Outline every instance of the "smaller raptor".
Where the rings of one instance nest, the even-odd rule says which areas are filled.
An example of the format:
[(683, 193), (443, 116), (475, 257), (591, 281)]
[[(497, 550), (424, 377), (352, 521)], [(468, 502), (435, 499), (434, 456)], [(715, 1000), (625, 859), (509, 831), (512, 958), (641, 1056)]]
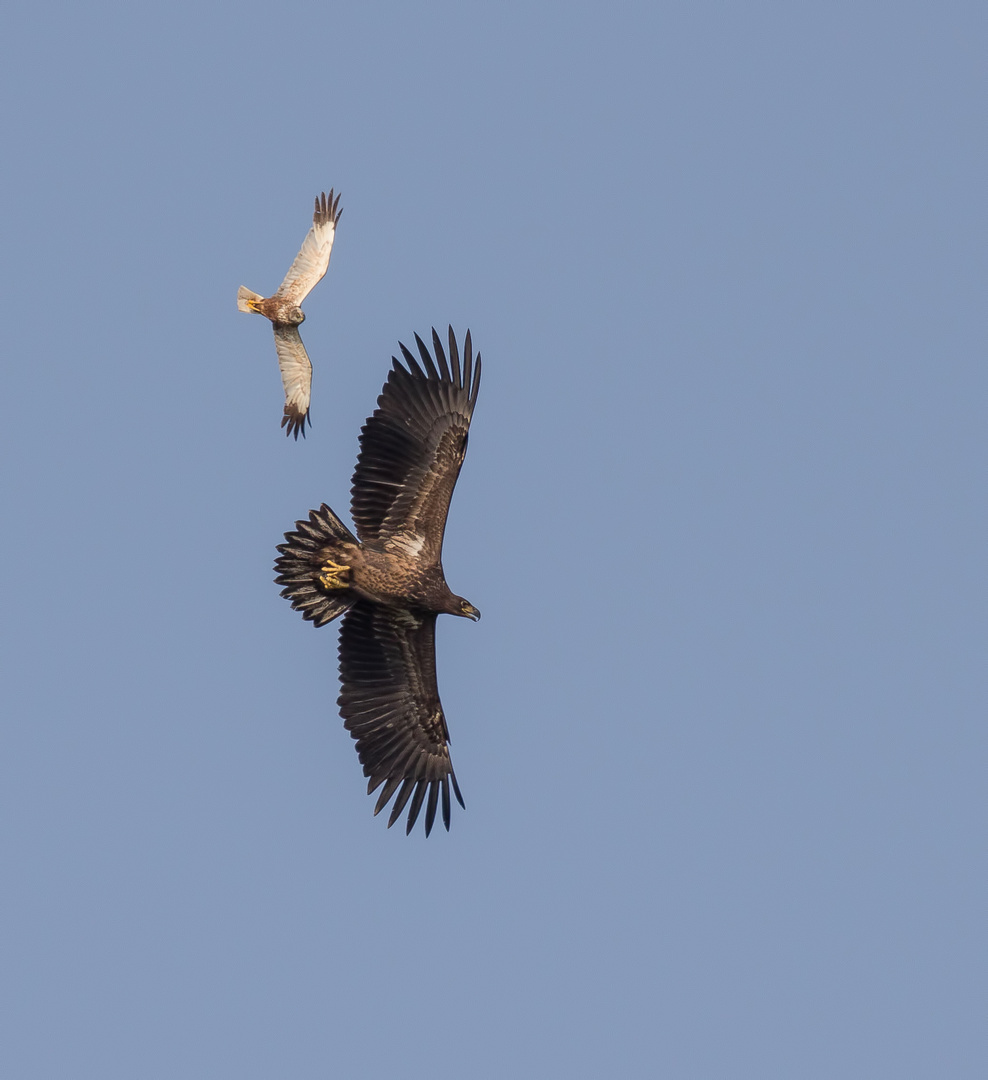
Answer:
[(312, 367), (298, 330), (305, 317), (300, 305), (315, 285), (327, 272), (337, 224), (342, 212), (339, 208), (339, 196), (331, 189), (328, 196), (324, 193), (316, 198), (312, 226), (283, 282), (272, 297), (265, 298), (241, 285), (238, 291), (238, 311), (260, 313), (273, 323), (274, 337), (285, 395), (284, 415), (280, 425), (297, 440), (299, 433), (305, 436), (305, 426), (309, 411)]

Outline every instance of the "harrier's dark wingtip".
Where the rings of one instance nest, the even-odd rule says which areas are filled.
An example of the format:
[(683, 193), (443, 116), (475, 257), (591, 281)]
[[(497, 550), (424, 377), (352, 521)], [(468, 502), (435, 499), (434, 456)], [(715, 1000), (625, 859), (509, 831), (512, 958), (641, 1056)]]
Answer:
[(327, 197), (325, 191), (315, 198), (315, 205), (313, 221), (316, 225), (332, 222), (335, 226), (338, 222), (342, 212), (339, 208), (340, 195), (336, 193), (334, 201), (334, 191), (332, 187)]
[(286, 405), (284, 410), (284, 414), (281, 421), (281, 427), (285, 429), (286, 436), (293, 436), (297, 442), (300, 433), (304, 438), (306, 435), (306, 423), (311, 427), (311, 419), (308, 411), (300, 415), (296, 412)]

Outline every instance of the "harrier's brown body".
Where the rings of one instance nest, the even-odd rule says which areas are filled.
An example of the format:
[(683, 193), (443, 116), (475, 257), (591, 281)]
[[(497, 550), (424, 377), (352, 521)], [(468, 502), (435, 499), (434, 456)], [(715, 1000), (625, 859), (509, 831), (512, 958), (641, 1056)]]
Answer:
[(252, 299), (247, 300), (247, 306), (250, 311), (260, 314), (269, 319), (272, 323), (293, 326), (300, 325), (306, 318), (300, 307), (294, 301), (276, 295), (270, 298)]

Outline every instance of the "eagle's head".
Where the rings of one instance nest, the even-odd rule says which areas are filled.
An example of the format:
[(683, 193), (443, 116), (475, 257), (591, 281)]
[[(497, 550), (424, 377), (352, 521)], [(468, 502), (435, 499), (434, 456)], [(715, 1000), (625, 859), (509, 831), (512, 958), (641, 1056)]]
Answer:
[(474, 621), (479, 621), (481, 617), (481, 612), (461, 596), (456, 598), (459, 607), (455, 614), (472, 619)]

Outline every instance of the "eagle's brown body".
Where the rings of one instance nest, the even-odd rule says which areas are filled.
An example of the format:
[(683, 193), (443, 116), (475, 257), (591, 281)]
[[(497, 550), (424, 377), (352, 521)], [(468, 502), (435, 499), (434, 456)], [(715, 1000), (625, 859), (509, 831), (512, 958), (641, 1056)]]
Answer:
[(313, 561), (313, 572), (330, 563), (348, 567), (348, 572), (337, 576), (345, 577), (348, 588), (365, 600), (387, 605), (398, 605), (425, 613), (463, 615), (466, 601), (452, 592), (446, 583), (441, 563), (423, 565), (409, 558), (407, 554), (384, 550), (382, 545), (339, 542), (320, 548)]

